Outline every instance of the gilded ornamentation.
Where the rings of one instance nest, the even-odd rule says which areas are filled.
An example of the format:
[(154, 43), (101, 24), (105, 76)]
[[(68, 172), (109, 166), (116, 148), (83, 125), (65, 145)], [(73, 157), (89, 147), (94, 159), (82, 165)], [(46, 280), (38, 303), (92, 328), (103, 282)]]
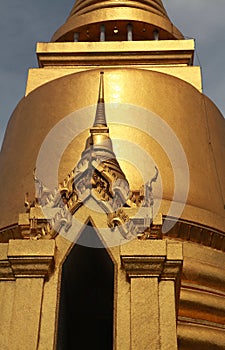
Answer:
[(156, 224), (155, 225), (154, 220), (150, 225), (143, 233), (137, 235), (140, 240), (155, 239), (162, 239), (162, 230), (161, 232), (162, 226), (162, 221), (161, 224)]
[[(50, 238), (54, 238), (63, 230), (66, 234), (72, 226), (72, 217), (80, 207), (87, 201), (89, 197), (93, 197), (95, 200), (108, 216), (108, 226), (113, 230), (117, 227), (123, 237), (127, 239), (136, 236), (142, 239), (154, 238), (158, 237), (158, 231), (153, 229), (153, 209), (154, 201), (152, 191), (152, 184), (158, 179), (158, 171), (157, 167), (155, 176), (144, 185), (139, 191), (131, 192), (125, 175), (122, 171), (114, 153), (106, 121), (104, 99), (104, 88), (103, 73), (100, 74), (100, 81), (99, 94), (94, 125), (90, 129), (90, 134), (80, 160), (76, 166), (58, 186), (55, 190), (51, 191), (39, 180), (34, 171), (34, 179), (36, 190), (36, 197), (34, 202), (30, 202), (26, 193), (25, 201), (25, 205), (27, 209), (26, 216), (21, 213), (19, 226), (23, 237), (31, 239)], [(124, 206), (129, 212), (129, 208), (138, 207), (149, 208), (148, 217), (142, 220), (141, 225), (138, 225), (124, 210)]]
[[(59, 183), (58, 189), (51, 191), (43, 185), (34, 172), (34, 179), (36, 187), (36, 194), (34, 202), (29, 202), (28, 193), (26, 193), (25, 200), (26, 214), (19, 214), (19, 226), (21, 234), (24, 239), (48, 239), (53, 238), (63, 229), (67, 232), (72, 224), (72, 214), (75, 208), (79, 207), (77, 192), (73, 188), (72, 181), (73, 177), (73, 173), (72, 171), (60, 185)], [(47, 209), (55, 209), (55, 214), (52, 219), (46, 216)]]
[(156, 182), (158, 177), (158, 169), (159, 168), (155, 167), (156, 172), (154, 177), (145, 184), (144, 189), (144, 196), (142, 206), (145, 207), (153, 207), (154, 203), (154, 199), (152, 190), (152, 186), (153, 182)]
[(44, 216), (42, 210), (40, 206), (32, 206), (26, 211), (28, 212), (19, 214), (19, 219), (18, 223), (21, 235), (25, 239), (37, 240), (43, 238), (50, 238), (50, 234), (51, 230), (48, 223), (46, 218)]
[(108, 226), (113, 230), (117, 227), (124, 238), (129, 239), (130, 239), (137, 236), (137, 227), (135, 227), (134, 223), (124, 211), (124, 210), (120, 208), (114, 213), (108, 214)]

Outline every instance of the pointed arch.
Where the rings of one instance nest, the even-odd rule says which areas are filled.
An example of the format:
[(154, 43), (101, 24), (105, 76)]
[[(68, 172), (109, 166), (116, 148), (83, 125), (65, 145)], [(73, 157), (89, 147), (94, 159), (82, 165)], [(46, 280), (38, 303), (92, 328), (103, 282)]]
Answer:
[[(113, 350), (113, 330), (114, 288), (114, 277), (115, 273), (114, 264), (107, 250), (98, 235), (90, 220), (81, 233), (79, 238), (68, 254), (62, 266), (59, 307), (57, 341), (56, 350), (63, 350), (78, 349), (83, 350), (92, 348), (108, 350)], [(92, 242), (91, 247), (82, 245), (84, 241)]]

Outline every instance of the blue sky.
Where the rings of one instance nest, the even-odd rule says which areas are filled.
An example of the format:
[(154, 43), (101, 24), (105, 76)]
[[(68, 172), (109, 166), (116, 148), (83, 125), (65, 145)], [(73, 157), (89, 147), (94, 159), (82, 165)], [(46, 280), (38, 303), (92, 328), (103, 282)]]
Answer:
[[(74, 4), (74, 0), (6, 0), (0, 0), (0, 40), (1, 44), (0, 65), (0, 145), (9, 118), (17, 104), (24, 94), (28, 68), (37, 66), (35, 51), (36, 41), (45, 42), (49, 41), (52, 35), (56, 30), (65, 20)], [(217, 105), (225, 116), (225, 72), (224, 68), (225, 56), (225, 23), (224, 19), (225, 9), (225, 0), (164, 0), (164, 4), (172, 21), (183, 33), (186, 37), (192, 37), (196, 39), (197, 51), (203, 73), (204, 91)]]

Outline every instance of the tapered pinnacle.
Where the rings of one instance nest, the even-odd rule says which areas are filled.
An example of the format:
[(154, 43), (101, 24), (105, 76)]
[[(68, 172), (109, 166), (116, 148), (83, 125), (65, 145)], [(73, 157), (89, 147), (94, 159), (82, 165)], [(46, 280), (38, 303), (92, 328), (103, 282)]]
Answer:
[(98, 98), (98, 102), (96, 112), (95, 120), (93, 126), (107, 126), (106, 119), (105, 110), (104, 91), (104, 72), (101, 72), (100, 75), (99, 93)]

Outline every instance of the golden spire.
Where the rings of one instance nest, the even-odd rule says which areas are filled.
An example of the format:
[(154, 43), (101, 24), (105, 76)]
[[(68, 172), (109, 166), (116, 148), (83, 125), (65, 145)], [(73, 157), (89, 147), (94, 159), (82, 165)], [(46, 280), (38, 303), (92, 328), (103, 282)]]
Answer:
[(161, 0), (138, 0), (134, 1), (128, 0), (77, 0), (71, 11), (70, 15), (65, 23), (54, 35), (52, 39), (54, 41), (99, 41), (99, 33), (101, 24), (105, 26), (106, 41), (127, 40), (127, 26), (131, 23), (133, 31), (133, 40), (154, 40), (154, 31), (159, 31), (159, 39), (167, 40), (172, 39), (183, 39), (182, 35), (176, 27), (172, 23), (169, 18)]
[(78, 189), (80, 181), (86, 179), (87, 172), (89, 171), (88, 181), (90, 182), (88, 186), (94, 185), (94, 187), (97, 187), (96, 180), (102, 179), (105, 184), (105, 188), (110, 189), (108, 194), (104, 196), (104, 200), (113, 196), (114, 189), (117, 188), (117, 191), (121, 192), (121, 198), (127, 199), (129, 192), (129, 184), (116, 158), (113, 148), (112, 142), (109, 135), (109, 128), (107, 127), (105, 111), (104, 92), (104, 72), (100, 72), (100, 78), (98, 100), (95, 119), (93, 125), (90, 129), (90, 135), (87, 140), (84, 151), (82, 152), (81, 159), (75, 169), (75, 178), (74, 180), (75, 188)]
[(105, 110), (104, 91), (104, 72), (102, 72), (101, 71), (100, 76), (99, 93), (97, 106), (95, 120), (93, 126), (107, 126), (106, 118), (105, 114)]

